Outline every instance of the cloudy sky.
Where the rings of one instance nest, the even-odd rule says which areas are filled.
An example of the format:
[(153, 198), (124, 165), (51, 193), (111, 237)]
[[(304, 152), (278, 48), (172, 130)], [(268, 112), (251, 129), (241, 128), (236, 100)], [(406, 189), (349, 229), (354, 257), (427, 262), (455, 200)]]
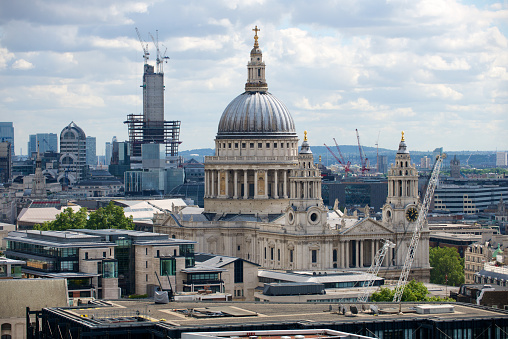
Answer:
[[(259, 41), (267, 67), (269, 91), (284, 102), (292, 114), (301, 139), (307, 129), (311, 145), (333, 144), (334, 136), (340, 144), (356, 144), (355, 128), (360, 131), (362, 145), (373, 146), (379, 140), (379, 147), (395, 149), (404, 129), (409, 149), (425, 151), (441, 146), (448, 150), (508, 150), (508, 0), (388, 0), (270, 1), (218, 0), (213, 1), (19, 0), (0, 2), (0, 121), (14, 121), (16, 151), (26, 153), (28, 134), (58, 132), (73, 120), (89, 135), (97, 137), (97, 154), (104, 154), (104, 143), (116, 135), (120, 141), (127, 139), (127, 128), (123, 123), (128, 113), (142, 113), (142, 50), (135, 31), (137, 26), (144, 40), (151, 41), (148, 33), (159, 32), (159, 40), (170, 59), (165, 66), (165, 120), (181, 120), (181, 150), (211, 147), (222, 111), (232, 99), (243, 92), (250, 49), (253, 44), (253, 27), (257, 25), (261, 28)], [(156, 53), (151, 42), (151, 55)]]

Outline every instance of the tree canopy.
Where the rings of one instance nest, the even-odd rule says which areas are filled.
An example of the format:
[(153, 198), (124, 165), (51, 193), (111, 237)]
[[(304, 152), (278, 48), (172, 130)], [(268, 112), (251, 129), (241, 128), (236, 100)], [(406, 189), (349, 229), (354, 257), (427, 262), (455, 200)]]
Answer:
[(451, 285), (452, 286), (458, 286), (465, 282), (464, 273), (464, 265), (463, 260), (458, 253), (456, 248), (450, 247), (433, 247), (435, 248), (430, 248), (429, 259), (430, 266), (432, 267), (430, 279), (431, 283)]
[[(411, 280), (411, 281), (407, 283), (404, 289), (402, 296), (401, 301), (406, 302), (433, 301), (455, 301), (449, 298), (445, 298), (445, 299), (433, 296), (428, 296), (429, 293), (428, 290), (422, 282), (416, 282), (415, 280)], [(382, 287), (378, 292), (374, 292), (371, 296), (371, 300), (375, 302), (390, 302), (394, 299), (395, 289), (391, 289), (387, 287)]]
[(45, 222), (42, 225), (36, 224), (33, 229), (46, 231), (48, 230), (61, 231), (71, 229), (82, 229), (86, 228), (91, 229), (126, 229), (130, 230), (134, 229), (134, 223), (131, 216), (130, 218), (125, 217), (123, 209), (119, 206), (117, 206), (111, 201), (107, 206), (88, 213), (86, 208), (81, 208), (75, 213), (72, 208), (67, 208), (61, 213), (57, 215), (55, 221)]

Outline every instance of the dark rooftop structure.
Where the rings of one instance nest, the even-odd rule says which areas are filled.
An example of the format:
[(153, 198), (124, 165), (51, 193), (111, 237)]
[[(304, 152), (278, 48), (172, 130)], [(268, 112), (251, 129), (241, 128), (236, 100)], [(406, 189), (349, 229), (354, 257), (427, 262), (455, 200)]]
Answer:
[[(324, 303), (290, 303), (202, 302), (173, 302), (169, 304), (155, 304), (152, 300), (138, 301), (126, 301), (122, 300), (89, 305), (89, 307), (69, 308), (46, 308), (39, 312), (35, 312), (37, 320), (30, 323), (42, 323), (39, 338), (62, 338), (66, 335), (76, 338), (88, 338), (100, 336), (110, 338), (126, 338), (130, 337), (143, 338), (181, 338), (182, 333), (190, 332), (280, 330), (295, 329), (328, 329), (380, 338), (505, 338), (508, 328), (508, 313), (502, 310), (468, 304), (452, 303), (442, 305), (429, 303), (425, 304), (403, 303), (402, 308), (403, 314), (398, 314), (398, 306), (390, 303), (378, 303), (372, 308), (375, 312), (371, 311), (370, 304), (366, 304), (366, 312), (356, 305), (343, 305)], [(64, 335), (59, 329), (65, 329)], [(34, 331), (33, 326), (29, 331)]]

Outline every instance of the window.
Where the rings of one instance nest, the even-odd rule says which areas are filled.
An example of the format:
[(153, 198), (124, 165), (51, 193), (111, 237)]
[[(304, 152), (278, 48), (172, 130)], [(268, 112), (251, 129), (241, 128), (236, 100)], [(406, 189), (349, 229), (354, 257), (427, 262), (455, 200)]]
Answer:
[(258, 69), (258, 77), (262, 76), (261, 75), (261, 69)]
[(258, 148), (262, 149), (260, 148), (262, 148), (262, 143), (258, 143)]
[(281, 143), (281, 148), (284, 148), (284, 143)]
[(146, 274), (145, 279), (145, 281), (148, 281), (148, 274)]
[(337, 251), (335, 248), (333, 251), (333, 257), (332, 261), (335, 262), (337, 261)]
[(106, 252), (103, 252), (103, 258), (106, 258)]
[(85, 252), (85, 259), (89, 259), (88, 252)]
[(274, 248), (272, 247), (270, 248), (271, 260), (274, 260)]
[(242, 143), (242, 148), (246, 148), (246, 143)]
[(317, 250), (313, 250), (311, 251), (312, 263), (317, 263)]
[(157, 250), (157, 257), (160, 257), (160, 250)]
[(250, 143), (250, 148), (253, 149), (254, 147), (254, 143)]
[(293, 250), (290, 250), (289, 253), (289, 261), (292, 262), (293, 262)]
[(241, 249), (240, 245), (238, 245), (237, 248), (238, 251), (242, 250)]
[(240, 144), (236, 143), (235, 144), (235, 149), (238, 149), (238, 145)]
[(270, 143), (266, 143), (266, 148), (269, 149), (270, 147)]
[(234, 262), (234, 283), (243, 283), (244, 281), (243, 264), (244, 264), (243, 260), (239, 259), (235, 261)]
[(232, 143), (228, 143), (228, 148), (231, 149), (232, 147)]
[(277, 148), (277, 145), (279, 144), (275, 143), (274, 144), (274, 148)]
[(174, 276), (176, 273), (176, 259), (174, 258), (161, 258), (160, 263), (160, 274), (163, 275), (170, 275)]
[(148, 248), (145, 248), (145, 255), (148, 255)]
[(264, 258), (266, 261), (267, 257), (267, 250), (265, 246), (264, 251)]
[(148, 261), (145, 261), (145, 268), (148, 268)]
[(277, 256), (277, 260), (280, 261), (281, 260), (280, 257), (280, 249), (278, 249)]

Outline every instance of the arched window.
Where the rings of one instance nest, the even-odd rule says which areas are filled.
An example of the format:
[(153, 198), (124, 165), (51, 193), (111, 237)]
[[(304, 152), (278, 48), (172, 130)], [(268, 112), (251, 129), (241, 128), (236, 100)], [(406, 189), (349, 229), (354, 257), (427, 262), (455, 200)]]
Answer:
[(331, 261), (336, 262), (337, 260), (337, 251), (335, 248), (333, 251), (333, 260)]

